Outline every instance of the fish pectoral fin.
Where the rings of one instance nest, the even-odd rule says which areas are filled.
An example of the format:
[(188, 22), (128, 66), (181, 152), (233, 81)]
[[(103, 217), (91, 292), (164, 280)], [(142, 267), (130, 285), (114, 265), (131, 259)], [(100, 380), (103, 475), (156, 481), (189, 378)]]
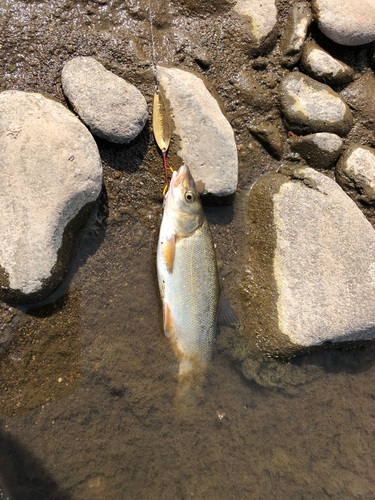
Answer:
[(172, 273), (173, 269), (173, 265), (175, 256), (175, 251), (176, 247), (177, 237), (175, 234), (170, 234), (172, 235), (167, 236), (163, 242), (163, 247), (162, 251), (165, 263), (169, 273)]
[(217, 323), (218, 325), (227, 326), (233, 326), (239, 323), (239, 319), (237, 314), (230, 305), (227, 299), (221, 294)]
[(165, 301), (163, 301), (163, 305), (164, 313), (163, 315), (164, 319), (164, 332), (167, 337), (171, 337), (173, 335), (174, 331), (174, 324), (169, 304)]

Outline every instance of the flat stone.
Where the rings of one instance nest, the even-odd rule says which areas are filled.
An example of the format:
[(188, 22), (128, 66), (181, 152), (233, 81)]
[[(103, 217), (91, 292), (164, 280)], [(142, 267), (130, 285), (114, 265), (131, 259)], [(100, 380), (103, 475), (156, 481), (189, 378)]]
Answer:
[(375, 4), (374, 0), (362, 0), (358, 1), (348, 0), (312, 0), (312, 8), (315, 20), (317, 21), (319, 29), (329, 38), (335, 42), (343, 45), (354, 46), (365, 44), (375, 40)]
[(342, 98), (327, 85), (317, 82), (311, 78), (298, 72), (293, 72), (282, 79), (279, 86), (281, 110), (283, 114), (286, 126), (296, 134), (305, 134), (319, 132), (331, 132), (341, 136), (347, 134), (352, 126), (353, 120), (352, 113)]
[(317, 80), (330, 85), (340, 85), (348, 83), (352, 81), (355, 73), (351, 67), (333, 57), (327, 52), (320, 47), (315, 43), (310, 41), (305, 44), (302, 54), (300, 65), (301, 70), (305, 73)]
[(300, 155), (308, 164), (310, 166), (317, 169), (329, 169), (334, 166), (341, 155), (343, 150), (343, 142), (342, 138), (332, 133), (323, 132), (321, 133), (312, 134), (300, 137), (293, 141), (290, 146), (291, 150), (300, 154)]
[(248, 18), (251, 24), (251, 35), (256, 41), (259, 44), (270, 34), (275, 27), (277, 20), (277, 10), (275, 0), (237, 0), (233, 9), (235, 12)]
[(249, 258), (243, 283), (245, 312), (249, 331), (249, 342), (256, 336), (258, 347), (270, 356), (291, 357), (308, 352), (345, 343), (356, 345), (375, 339), (375, 231), (355, 204), (333, 180), (314, 170), (306, 167), (289, 171), (289, 175), (268, 174), (260, 179), (253, 188), (250, 194), (248, 209), (249, 219)]
[(280, 49), (282, 54), (285, 58), (283, 62), (287, 66), (296, 64), (300, 59), (308, 28), (312, 22), (313, 18), (309, 5), (306, 1), (302, 0), (292, 3), (290, 8), (283, 36), (280, 42)]
[(181, 149), (179, 153), (184, 163), (188, 165), (196, 182), (200, 194), (218, 197), (226, 197), (231, 195), (236, 191), (238, 178), (238, 165), (237, 150), (233, 130), (228, 121), (223, 114), (217, 100), (211, 95), (202, 79), (193, 73), (175, 68), (168, 68), (159, 66), (158, 71), (161, 87), (171, 107), (171, 116), (175, 127), (175, 131), (180, 138)]
[(102, 169), (100, 156), (94, 139), (78, 118), (61, 104), (37, 94), (15, 91), (5, 91), (0, 94), (0, 211), (2, 222), (0, 226), (0, 300), (17, 303), (34, 303), (42, 301), (55, 290), (64, 277), (71, 262), (79, 235), (86, 223), (102, 187)]
[(111, 142), (123, 144), (128, 143), (137, 137), (143, 128), (148, 118), (147, 103), (140, 91), (133, 85), (104, 68), (102, 64), (90, 57), (77, 57), (68, 62), (62, 69), (62, 85), (65, 94), (75, 111), (89, 128), (93, 135), (103, 138)]
[(336, 179), (339, 184), (358, 205), (367, 207), (375, 204), (375, 149), (365, 146), (357, 144), (351, 144), (342, 156), (336, 167), (335, 172)]

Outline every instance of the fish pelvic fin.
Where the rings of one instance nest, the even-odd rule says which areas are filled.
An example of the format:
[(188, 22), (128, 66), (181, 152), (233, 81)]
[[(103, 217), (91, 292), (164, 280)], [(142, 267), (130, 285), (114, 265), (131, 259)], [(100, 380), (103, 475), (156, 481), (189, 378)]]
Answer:
[(163, 246), (162, 250), (163, 256), (167, 269), (170, 274), (171, 272), (172, 274), (175, 255), (177, 236), (174, 234), (169, 235), (171, 236), (167, 236), (163, 242)]
[(170, 307), (167, 301), (163, 301), (163, 307), (164, 327), (164, 332), (165, 334), (168, 338), (172, 336), (174, 332), (174, 323)]

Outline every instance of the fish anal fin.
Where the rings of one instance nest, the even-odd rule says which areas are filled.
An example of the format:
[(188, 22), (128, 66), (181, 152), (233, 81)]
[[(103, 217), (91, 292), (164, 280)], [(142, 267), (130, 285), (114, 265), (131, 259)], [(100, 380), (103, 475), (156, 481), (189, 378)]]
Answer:
[(170, 307), (168, 303), (169, 302), (164, 301), (163, 303), (164, 313), (163, 318), (164, 316), (164, 332), (167, 337), (171, 337), (173, 335), (174, 331), (174, 323)]
[(219, 307), (218, 317), (217, 321), (218, 325), (227, 326), (233, 326), (239, 323), (239, 319), (236, 313), (230, 305), (227, 299), (222, 295), (221, 295)]
[(175, 252), (177, 240), (176, 234), (172, 234), (164, 239), (163, 244), (163, 248), (162, 250), (164, 259), (167, 269), (171, 274), (173, 270), (173, 265), (175, 256)]

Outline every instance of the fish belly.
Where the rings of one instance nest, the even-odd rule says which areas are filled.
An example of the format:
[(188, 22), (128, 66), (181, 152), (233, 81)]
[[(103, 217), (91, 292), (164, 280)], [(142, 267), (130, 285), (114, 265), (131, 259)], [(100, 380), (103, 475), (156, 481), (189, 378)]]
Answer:
[(193, 370), (203, 370), (210, 361), (213, 347), (220, 296), (219, 285), (215, 254), (210, 229), (206, 220), (203, 225), (190, 236), (177, 241), (172, 272), (167, 269), (161, 249), (163, 239), (162, 226), (159, 240), (157, 260), (159, 286), (162, 300), (167, 302), (172, 317), (173, 327), (171, 338), (180, 364), (179, 373), (183, 374)]

